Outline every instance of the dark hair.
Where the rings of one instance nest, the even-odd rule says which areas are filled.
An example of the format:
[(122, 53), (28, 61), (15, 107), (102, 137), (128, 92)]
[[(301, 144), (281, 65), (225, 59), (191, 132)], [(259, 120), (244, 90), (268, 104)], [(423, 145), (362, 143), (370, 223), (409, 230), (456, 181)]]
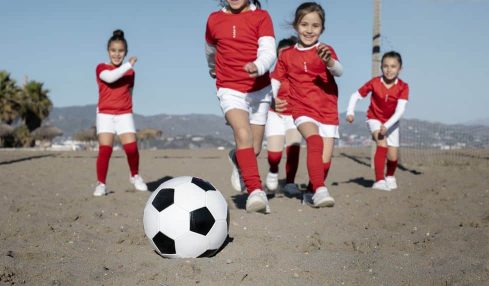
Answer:
[(401, 54), (395, 51), (390, 51), (385, 53), (384, 53), (382, 57), (381, 64), (383, 63), (385, 58), (396, 58), (402, 68), (402, 59)]
[[(261, 4), (259, 0), (248, 0), (252, 3), (258, 8), (261, 8)], [(219, 3), (220, 1), (220, 5), (224, 7), (225, 5), (226, 7), (226, 0), (220, 0)]]
[(315, 2), (305, 2), (298, 6), (298, 8), (296, 9), (294, 21), (293, 20), (292, 26), (296, 29), (299, 23), (303, 18), (306, 15), (313, 12), (316, 12), (319, 16), (321, 20), (322, 24), (322, 31), (320, 32), (324, 31), (325, 27), (325, 12), (321, 5)]
[(111, 43), (115, 41), (121, 41), (124, 43), (125, 49), (125, 54), (127, 54), (128, 50), (128, 45), (126, 40), (124, 37), (124, 33), (122, 30), (118, 29), (114, 31), (112, 36), (109, 40), (107, 45), (107, 49), (109, 49)]
[(277, 46), (277, 55), (279, 50), (285, 47), (289, 47), (295, 45), (298, 41), (297, 37), (295, 36), (291, 36), (291, 37), (280, 40)]

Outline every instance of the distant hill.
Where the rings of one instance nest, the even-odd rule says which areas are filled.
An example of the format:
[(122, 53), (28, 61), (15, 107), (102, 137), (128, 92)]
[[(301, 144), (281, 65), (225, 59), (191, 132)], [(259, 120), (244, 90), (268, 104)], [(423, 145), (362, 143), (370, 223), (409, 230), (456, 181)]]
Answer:
[(489, 117), (485, 118), (481, 118), (476, 120), (469, 121), (463, 124), (466, 125), (476, 125), (489, 126)]

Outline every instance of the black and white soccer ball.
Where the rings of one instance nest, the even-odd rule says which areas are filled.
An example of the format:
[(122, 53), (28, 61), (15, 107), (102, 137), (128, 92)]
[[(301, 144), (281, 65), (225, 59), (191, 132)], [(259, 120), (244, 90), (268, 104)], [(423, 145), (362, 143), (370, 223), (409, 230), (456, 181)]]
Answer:
[(143, 220), (145, 233), (154, 249), (161, 255), (168, 258), (191, 258), (212, 256), (220, 249), (228, 236), (229, 222), (229, 215), (227, 203), (222, 194), (211, 183), (196, 177), (184, 176), (171, 179), (161, 184), (148, 199), (145, 207)]

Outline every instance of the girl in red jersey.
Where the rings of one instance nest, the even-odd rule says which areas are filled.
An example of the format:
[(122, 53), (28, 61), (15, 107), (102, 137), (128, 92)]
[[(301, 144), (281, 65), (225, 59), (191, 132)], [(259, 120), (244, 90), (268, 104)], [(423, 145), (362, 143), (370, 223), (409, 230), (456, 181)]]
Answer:
[[(405, 110), (409, 94), (409, 86), (398, 77), (402, 67), (402, 59), (400, 54), (394, 51), (384, 53), (381, 63), (382, 76), (373, 78), (362, 86), (361, 88), (350, 97), (346, 120), (351, 124), (354, 120), (354, 111), (356, 102), (371, 93), (371, 102), (367, 114), (367, 124), (374, 140), (377, 145), (374, 159), (375, 177), (375, 182), (371, 188), (388, 191), (398, 188), (394, 175), (397, 165), (399, 141), (399, 122)], [(384, 172), (387, 158), (387, 170), (384, 177)]]
[(258, 170), (256, 155), (260, 152), (267, 115), (271, 99), (271, 93), (270, 78), (268, 73), (276, 58), (274, 33), (271, 19), (268, 13), (260, 8), (260, 1), (238, 0), (227, 0), (222, 2), (223, 9), (211, 14), (208, 18), (206, 30), (206, 55), (211, 77), (216, 78), (217, 94), (221, 108), (229, 125), (233, 129), (236, 145), (236, 150), (230, 153), (230, 159), (235, 164), (232, 180), (233, 185), (236, 189), (240, 190), (238, 167), (249, 195), (246, 204), (246, 210), (250, 212), (262, 212), (266, 213), (270, 211), (268, 201), (265, 193), (262, 189), (262, 185)]
[(98, 183), (93, 194), (95, 196), (102, 196), (107, 193), (105, 185), (109, 162), (112, 153), (112, 149), (114, 138), (114, 133), (118, 135), (126, 153), (131, 175), (130, 180), (137, 190), (144, 191), (148, 191), (147, 187), (142, 178), (138, 175), (139, 161), (139, 154), (136, 139), (136, 134), (132, 112), (132, 93), (134, 85), (135, 71), (132, 69), (137, 60), (137, 57), (130, 57), (128, 62), (123, 65), (123, 62), (128, 50), (127, 43), (122, 30), (116, 30), (108, 42), (107, 47), (110, 63), (108, 64), (102, 63), (97, 66), (96, 71), (96, 77), (99, 90), (99, 98), (97, 110), (96, 126), (99, 144), (99, 151), (96, 166)]
[[(281, 161), (284, 144), (286, 145), (286, 162), (285, 166), (286, 172), (286, 183), (282, 190), (286, 195), (293, 196), (301, 194), (295, 183), (294, 183), (299, 161), (300, 145), (302, 140), (302, 136), (298, 131), (294, 123), (293, 117), (289, 111), (277, 112), (272, 109), (268, 110), (267, 122), (265, 128), (265, 132), (267, 139), (267, 143), (269, 170), (265, 183), (266, 186), (269, 191), (275, 191), (278, 187), (278, 167)], [(298, 39), (294, 36), (286, 39), (282, 39), (278, 44), (277, 55), (285, 48), (295, 45)], [(288, 81), (283, 81), (277, 96), (283, 100), (287, 100), (289, 93)]]
[[(338, 90), (334, 77), (342, 75), (342, 66), (339, 62), (335, 52), (331, 46), (319, 42), (319, 37), (324, 31), (325, 13), (322, 7), (314, 2), (307, 2), (302, 4), (296, 9), (293, 27), (297, 32), (299, 40), (298, 44), (283, 51), (280, 55), (275, 69), (272, 75), (272, 86), (277, 110), (287, 109), (291, 112), (299, 131), (306, 140), (307, 148), (307, 166), (313, 193), (304, 193), (304, 202), (314, 207), (330, 207), (334, 205), (334, 201), (325, 185), (325, 179), (329, 171), (335, 138), (339, 138), (338, 123), (339, 125), (337, 104)], [(282, 81), (288, 81), (290, 86), (290, 96), (288, 100), (282, 100), (276, 97)]]

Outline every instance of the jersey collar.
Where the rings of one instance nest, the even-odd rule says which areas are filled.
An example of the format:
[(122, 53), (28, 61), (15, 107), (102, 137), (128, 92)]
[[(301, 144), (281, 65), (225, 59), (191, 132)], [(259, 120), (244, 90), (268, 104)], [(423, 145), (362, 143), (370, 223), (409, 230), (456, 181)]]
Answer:
[[(383, 84), (386, 84), (384, 80), (383, 81), (383, 76), (380, 76), (380, 79)], [(397, 77), (394, 83), (396, 86), (398, 82), (398, 79)]]
[[(255, 11), (257, 8), (255, 4), (251, 3), (249, 3), (249, 7), (250, 11)], [(225, 8), (227, 7), (223, 7), (221, 10), (221, 11), (226, 13), (229, 11)]]
[(320, 44), (319, 40), (315, 45), (305, 48), (299, 46), (299, 44), (295, 44), (295, 48), (300, 51), (305, 51), (310, 50), (314, 48), (318, 48), (316, 47)]

